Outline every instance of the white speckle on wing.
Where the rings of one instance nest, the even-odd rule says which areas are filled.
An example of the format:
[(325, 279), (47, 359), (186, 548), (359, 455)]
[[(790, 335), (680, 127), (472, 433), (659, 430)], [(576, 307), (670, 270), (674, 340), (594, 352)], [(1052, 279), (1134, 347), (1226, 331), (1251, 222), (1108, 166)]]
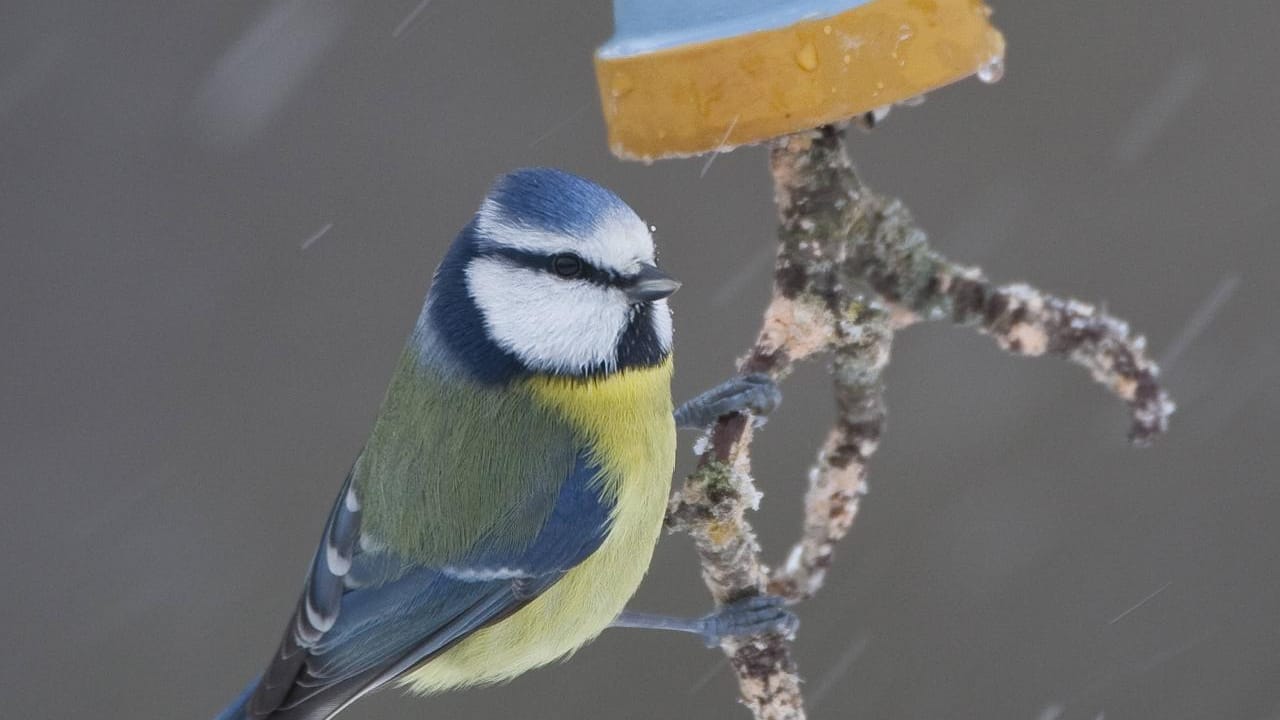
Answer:
[(333, 616), (325, 616), (315, 609), (312, 604), (309, 595), (304, 602), (305, 610), (308, 622), (312, 627), (321, 632), (326, 632), (331, 629), (337, 618), (336, 612)]
[(326, 562), (330, 572), (336, 576), (344, 576), (349, 572), (352, 562), (350, 557), (345, 557), (333, 546), (326, 543)]
[(505, 567), (483, 568), (475, 568), (451, 566), (447, 566), (441, 569), (445, 574), (460, 580), (471, 582), (526, 578), (532, 575), (526, 571), (518, 568)]
[[(321, 637), (324, 633), (316, 630), (300, 615), (295, 615), (294, 630), (294, 635), (297, 637), (300, 644), (306, 647), (312, 647)], [(286, 657), (283, 653), (284, 649), (282, 646), (280, 657), (282, 660)]]

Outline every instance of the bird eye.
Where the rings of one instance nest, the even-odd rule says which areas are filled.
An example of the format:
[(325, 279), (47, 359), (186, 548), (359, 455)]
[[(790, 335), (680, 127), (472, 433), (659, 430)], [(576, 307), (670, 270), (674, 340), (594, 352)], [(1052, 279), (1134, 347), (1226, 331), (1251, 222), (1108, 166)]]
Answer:
[(583, 271), (583, 262), (581, 258), (576, 255), (569, 253), (563, 253), (552, 256), (551, 263), (551, 267), (554, 273), (563, 278), (572, 278), (581, 275)]

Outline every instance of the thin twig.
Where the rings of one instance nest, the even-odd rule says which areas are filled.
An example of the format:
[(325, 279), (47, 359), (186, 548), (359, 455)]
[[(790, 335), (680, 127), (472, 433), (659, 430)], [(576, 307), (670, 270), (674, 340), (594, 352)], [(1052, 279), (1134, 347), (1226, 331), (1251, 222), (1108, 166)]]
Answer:
[(878, 447), (885, 416), (882, 373), (888, 362), (893, 333), (888, 313), (877, 305), (867, 305), (839, 324), (838, 338), (832, 370), (838, 417), (809, 473), (809, 485), (805, 500), (804, 525), (801, 538), (793, 547), (784, 566), (772, 574), (769, 591), (794, 601), (810, 598), (822, 587), (837, 542), (847, 534), (856, 516), (862, 496), (867, 492), (868, 461)]
[(1006, 352), (1031, 357), (1047, 354), (1063, 357), (1088, 370), (1094, 379), (1129, 404), (1131, 414), (1130, 441), (1143, 446), (1165, 431), (1174, 405), (1158, 383), (1159, 367), (1147, 356), (1145, 338), (1131, 334), (1128, 324), (1090, 304), (1051, 295), (1025, 284), (994, 285), (979, 269), (955, 264), (928, 246), (926, 233), (916, 226), (907, 208), (898, 200), (862, 192), (857, 208), (859, 232), (850, 256), (850, 272), (866, 281), (879, 295), (902, 310), (903, 325), (919, 319), (945, 320), (972, 327), (992, 337)]
[[(1157, 383), (1158, 369), (1146, 356), (1143, 338), (1130, 336), (1127, 324), (1089, 305), (1048, 295), (1026, 285), (994, 286), (976, 269), (957, 265), (933, 251), (901, 202), (874, 194), (860, 182), (846, 153), (840, 128), (828, 127), (776, 140), (769, 155), (780, 225), (773, 294), (755, 344), (738, 369), (742, 372), (761, 372), (782, 380), (799, 360), (830, 351), (838, 415), (811, 471), (802, 534), (784, 566), (772, 574), (761, 562), (759, 545), (745, 512), (756, 509), (759, 496), (750, 469), (751, 418), (742, 414), (723, 417), (713, 426), (698, 465), (669, 505), (668, 526), (692, 535), (701, 560), (703, 578), (716, 601), (722, 604), (767, 591), (799, 602), (821, 589), (836, 543), (849, 531), (866, 488), (867, 463), (877, 447), (884, 426), (883, 378), (895, 331), (922, 319), (948, 319), (990, 335), (1007, 351), (1027, 356), (1055, 354), (1080, 364), (1131, 406), (1133, 441), (1143, 443), (1164, 430), (1173, 405)], [(745, 641), (727, 640), (723, 646), (737, 675), (742, 699), (758, 720), (803, 720), (805, 713), (798, 674), (788, 639), (776, 633)], [(864, 285), (876, 294), (867, 300)]]

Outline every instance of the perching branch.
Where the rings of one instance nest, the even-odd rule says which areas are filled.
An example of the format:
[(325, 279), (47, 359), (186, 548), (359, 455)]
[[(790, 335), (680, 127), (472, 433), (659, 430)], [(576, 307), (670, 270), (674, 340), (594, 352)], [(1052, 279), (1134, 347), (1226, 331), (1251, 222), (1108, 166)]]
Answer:
[[(993, 286), (977, 269), (955, 265), (930, 248), (901, 202), (878, 195), (862, 185), (849, 161), (840, 129), (829, 127), (777, 140), (769, 154), (780, 224), (774, 291), (755, 345), (740, 365), (740, 372), (764, 372), (780, 381), (796, 362), (820, 353), (831, 353), (837, 418), (810, 472), (802, 534), (783, 567), (771, 572), (760, 560), (760, 548), (745, 513), (757, 507), (760, 496), (750, 472), (751, 418), (743, 415), (724, 416), (713, 427), (698, 466), (669, 504), (668, 526), (693, 536), (707, 586), (719, 604), (768, 591), (798, 602), (820, 591), (836, 544), (849, 530), (866, 487), (867, 464), (880, 439), (885, 417), (882, 372), (888, 361), (894, 331), (922, 319), (950, 319), (994, 337), (1003, 349), (1023, 355), (1057, 354), (1087, 368), (1097, 380), (1129, 404), (1133, 420), (1130, 438), (1142, 445), (1164, 430), (1173, 405), (1155, 381), (1159, 371), (1145, 355), (1143, 338), (1131, 337), (1125, 323), (1082, 303), (1047, 295), (1026, 285)], [(775, 633), (746, 642), (725, 641), (724, 648), (738, 677), (742, 699), (758, 720), (802, 720), (805, 716), (799, 678), (787, 638)]]
[(770, 575), (769, 592), (797, 601), (811, 598), (822, 586), (837, 542), (847, 534), (856, 516), (861, 498), (865, 493), (869, 459), (878, 446), (885, 419), (882, 372), (888, 363), (893, 331), (887, 312), (877, 304), (853, 308), (853, 315), (838, 324), (832, 369), (837, 418), (809, 472), (802, 536), (792, 548), (785, 564)]
[(1083, 302), (1052, 296), (1026, 284), (993, 285), (978, 268), (956, 265), (929, 247), (925, 233), (915, 226), (907, 208), (898, 200), (864, 193), (857, 211), (863, 221), (849, 260), (850, 272), (864, 280), (887, 301), (910, 313), (903, 316), (904, 324), (918, 318), (933, 320), (948, 319), (958, 324), (976, 327), (1010, 353), (1031, 357), (1048, 354), (1064, 357), (1090, 371), (1093, 378), (1129, 404), (1132, 420), (1129, 437), (1135, 445), (1145, 445), (1165, 431), (1174, 406), (1157, 381), (1159, 369), (1145, 354), (1145, 338), (1131, 335), (1127, 323)]

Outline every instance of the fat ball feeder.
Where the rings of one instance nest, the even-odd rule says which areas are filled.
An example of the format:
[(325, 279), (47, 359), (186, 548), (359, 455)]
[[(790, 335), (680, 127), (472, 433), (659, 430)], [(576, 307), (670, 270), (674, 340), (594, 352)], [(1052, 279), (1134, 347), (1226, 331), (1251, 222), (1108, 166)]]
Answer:
[[(884, 204), (854, 176), (839, 125), (852, 118), (877, 119), (890, 107), (971, 75), (995, 81), (1003, 64), (1004, 38), (989, 23), (990, 12), (981, 0), (614, 0), (615, 35), (596, 52), (595, 66), (610, 150), (620, 158), (646, 161), (724, 151), (746, 144), (767, 142), (779, 220), (779, 241), (772, 294), (756, 343), (738, 365), (738, 372), (782, 379), (800, 359), (830, 353), (839, 415), (809, 476), (803, 535), (780, 568), (763, 566), (758, 543), (746, 515), (756, 491), (750, 476), (751, 419), (740, 415), (722, 416), (708, 429), (696, 468), (672, 497), (667, 527), (690, 534), (698, 553), (704, 581), (718, 605), (765, 593), (798, 603), (820, 589), (836, 542), (848, 532), (865, 488), (866, 463), (878, 444), (883, 425), (882, 374), (896, 325), (883, 298), (907, 299), (910, 294), (870, 281), (889, 278), (920, 279), (935, 292), (962, 285), (950, 271), (922, 274), (916, 265), (926, 248), (901, 204)], [(737, 677), (741, 699), (757, 720), (805, 720), (801, 681), (786, 637), (772, 633), (746, 642), (729, 641), (721, 645)], [(888, 257), (906, 267), (878, 263), (870, 232), (904, 231), (886, 234)], [(927, 309), (912, 307), (899, 320)]]
[[(1023, 283), (996, 285), (977, 268), (956, 264), (929, 246), (926, 234), (900, 200), (877, 193), (856, 175), (842, 126), (848, 119), (877, 120), (888, 108), (972, 75), (993, 83), (1002, 73), (1005, 45), (982, 0), (614, 0), (616, 33), (596, 54), (595, 65), (610, 147), (621, 158), (647, 161), (728, 150), (744, 144), (767, 143), (778, 218), (778, 248), (771, 296), (755, 343), (738, 364), (739, 373), (782, 379), (802, 360), (830, 356), (837, 416), (808, 475), (802, 535), (778, 567), (765, 566), (748, 515), (758, 497), (750, 470), (753, 422), (742, 414), (721, 416), (706, 432), (696, 468), (672, 496), (666, 525), (693, 538), (708, 590), (720, 605), (765, 593), (800, 603), (821, 590), (837, 544), (849, 532), (866, 489), (867, 465), (881, 442), (885, 415), (883, 375), (896, 331), (918, 322), (947, 321), (979, 330), (1011, 353), (1027, 357), (1055, 355), (1081, 366), (1130, 407), (1130, 439), (1141, 446), (1165, 431), (1173, 404), (1157, 382), (1159, 371), (1128, 324), (1090, 304), (1050, 295)], [(754, 639), (721, 643), (738, 680), (740, 699), (757, 720), (806, 720), (802, 683), (787, 637), (772, 632)]]
[(989, 23), (990, 9), (980, 0), (614, 0), (615, 35), (596, 51), (595, 67), (611, 152), (622, 158), (648, 161), (724, 150), (865, 115), (975, 74), (988, 80), (998, 79), (1005, 48), (1003, 36)]

